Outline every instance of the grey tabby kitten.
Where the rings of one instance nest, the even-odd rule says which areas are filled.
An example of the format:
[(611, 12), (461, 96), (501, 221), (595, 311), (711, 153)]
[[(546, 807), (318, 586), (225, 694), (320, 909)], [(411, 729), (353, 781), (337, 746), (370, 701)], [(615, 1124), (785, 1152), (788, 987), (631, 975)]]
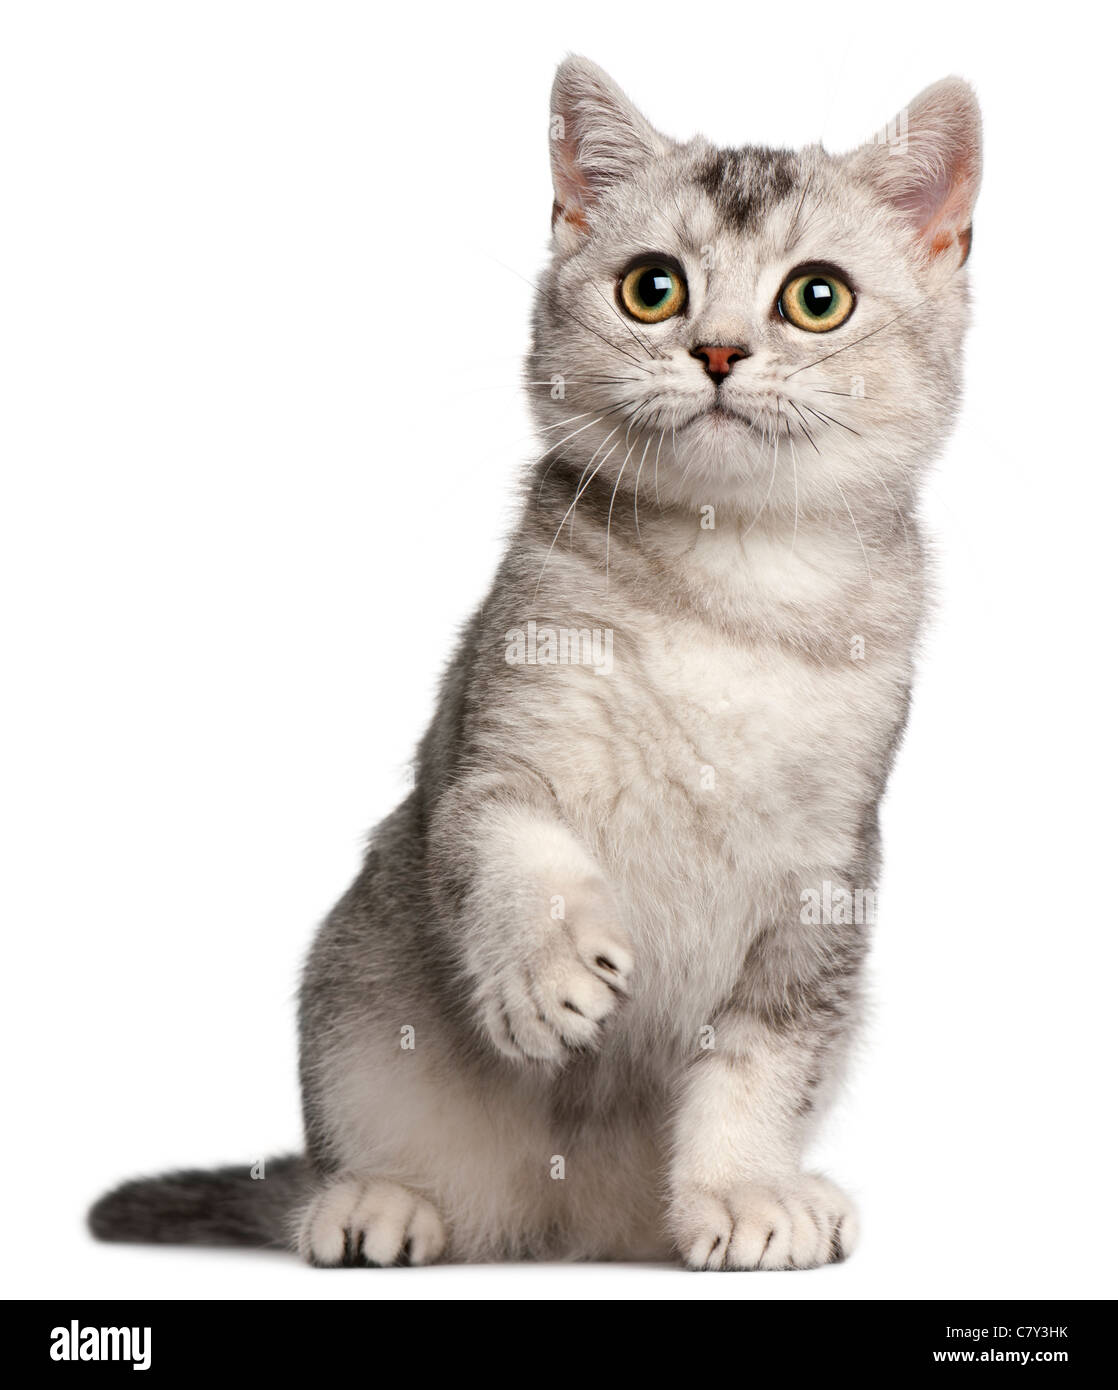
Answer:
[(90, 1216), (95, 1234), (114, 1240), (292, 1244), (314, 1265), (513, 1259), (679, 1259), (692, 1268), (807, 1268), (845, 1257), (856, 1243), (856, 1213), (840, 1189), (802, 1167), (805, 1144), (839, 1074), (855, 1022), (878, 857), (877, 809), (906, 715), (925, 584), (915, 491), (958, 409), (971, 219), (980, 173), (980, 118), (971, 88), (952, 78), (927, 89), (882, 138), (848, 155), (677, 143), (657, 133), (597, 66), (574, 57), (560, 66), (552, 95), (553, 253), (538, 289), (528, 387), (546, 454), (528, 476), (522, 513), (491, 591), (464, 633), (418, 756), (415, 791), (376, 829), (360, 876), (321, 928), (306, 967), (300, 1004), (306, 1157), (273, 1161), (259, 1182), (243, 1167), (132, 1182), (101, 1199)]

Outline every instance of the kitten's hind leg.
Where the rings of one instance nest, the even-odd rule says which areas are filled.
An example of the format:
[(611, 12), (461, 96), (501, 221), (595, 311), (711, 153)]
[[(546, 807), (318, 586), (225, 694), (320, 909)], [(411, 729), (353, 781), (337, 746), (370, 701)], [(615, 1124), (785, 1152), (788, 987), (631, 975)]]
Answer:
[(298, 1253), (309, 1263), (318, 1267), (418, 1265), (430, 1264), (439, 1258), (446, 1244), (443, 1221), (431, 1203), (408, 1188), (391, 1180), (342, 1177), (332, 1181), (313, 1198), (301, 1214), (297, 1239)]

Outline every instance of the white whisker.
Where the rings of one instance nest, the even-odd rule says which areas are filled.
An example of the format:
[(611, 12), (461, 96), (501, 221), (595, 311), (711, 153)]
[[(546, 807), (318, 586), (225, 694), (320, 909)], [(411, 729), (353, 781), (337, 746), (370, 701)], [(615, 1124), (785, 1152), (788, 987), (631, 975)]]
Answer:
[[(778, 432), (774, 437), (773, 462), (768, 489), (760, 507), (750, 524), (740, 536), (740, 541), (744, 541), (762, 515), (767, 505), (775, 483), (778, 459), (779, 439)], [(767, 426), (766, 424), (762, 442), (767, 442)]]
[[(794, 553), (798, 532), (798, 488), (797, 459), (795, 446), (789, 429), (788, 439), (791, 455), (793, 484), (794, 494), (794, 519), (793, 534), (790, 549)], [(783, 419), (782, 407), (778, 400), (778, 409)]]
[[(570, 538), (570, 544), (573, 545), (573, 509), (575, 504), (582, 494), (582, 485), (599, 452), (620, 428), (620, 425), (616, 426), (606, 435), (592, 454), (581, 475), (576, 490), (575, 502), (567, 512), (571, 515)], [(613, 452), (612, 448), (609, 452)], [(610, 456), (607, 453), (606, 457)], [(617, 444), (613, 446), (616, 448)], [(562, 522), (560, 528), (562, 527)]]
[(561, 520), (552, 542), (547, 551), (534, 592), (534, 597), (538, 599), (539, 587), (551, 555), (568, 516), (572, 513), (580, 497), (612, 453), (619, 445), (615, 444), (602, 459), (585, 483), (577, 492), (568, 509)]
[(585, 430), (600, 422), (605, 418), (605, 413), (572, 432), (562, 440), (548, 448), (533, 467), (547, 457), (548, 453), (555, 453), (556, 456), (548, 466), (542, 477), (537, 494), (537, 507), (541, 498), (543, 486), (558, 456), (557, 451), (569, 440)]
[(609, 581), (609, 566), (612, 513), (617, 493), (625, 470), (632, 453), (632, 447), (630, 445), (621, 466), (611, 496), (609, 508), (607, 515), (607, 531), (605, 549), (605, 586), (608, 593)]
[(866, 550), (857, 524), (844, 491), (836, 479), (833, 479), (849, 516), (862, 553), (867, 573), (867, 577), (871, 588), (873, 587), (873, 578)]
[(637, 473), (634, 490), (634, 519), (638, 543), (642, 543), (640, 533), (638, 509), (639, 485), (641, 475), (651, 442), (651, 434), (646, 442)]

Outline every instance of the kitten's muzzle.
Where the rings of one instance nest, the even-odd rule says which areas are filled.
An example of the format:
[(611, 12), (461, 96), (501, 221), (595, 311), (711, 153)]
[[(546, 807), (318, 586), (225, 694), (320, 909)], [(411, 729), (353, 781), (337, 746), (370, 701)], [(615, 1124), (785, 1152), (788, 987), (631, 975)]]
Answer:
[(711, 345), (693, 347), (690, 355), (702, 361), (706, 371), (716, 385), (720, 384), (731, 372), (735, 363), (746, 359), (750, 354), (748, 350), (739, 346)]

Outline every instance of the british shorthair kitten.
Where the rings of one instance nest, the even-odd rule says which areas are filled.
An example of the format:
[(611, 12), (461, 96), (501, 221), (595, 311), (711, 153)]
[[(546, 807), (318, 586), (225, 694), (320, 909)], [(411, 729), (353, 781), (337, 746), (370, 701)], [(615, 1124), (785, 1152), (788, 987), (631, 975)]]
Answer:
[(839, 1075), (856, 1022), (878, 864), (878, 806), (905, 720), (925, 590), (917, 490), (959, 407), (972, 212), (980, 176), (980, 117), (972, 90), (953, 77), (928, 88), (881, 137), (849, 154), (675, 142), (657, 132), (598, 67), (573, 57), (557, 71), (549, 129), (554, 188), (552, 254), (538, 286), (527, 385), (545, 454), (526, 476), (522, 512), (490, 592), (465, 630), (416, 761), (414, 791), (374, 832), (360, 876), (321, 927), (304, 971), (300, 1020), (306, 1155), (249, 1166), (134, 1181), (103, 1197), (90, 1215), (93, 1232), (110, 1240), (290, 1245), (317, 1266), (521, 1259), (679, 1260), (696, 1269), (803, 1269), (846, 1257), (857, 1239), (853, 1205), (832, 1182), (803, 1168), (804, 1147)]

